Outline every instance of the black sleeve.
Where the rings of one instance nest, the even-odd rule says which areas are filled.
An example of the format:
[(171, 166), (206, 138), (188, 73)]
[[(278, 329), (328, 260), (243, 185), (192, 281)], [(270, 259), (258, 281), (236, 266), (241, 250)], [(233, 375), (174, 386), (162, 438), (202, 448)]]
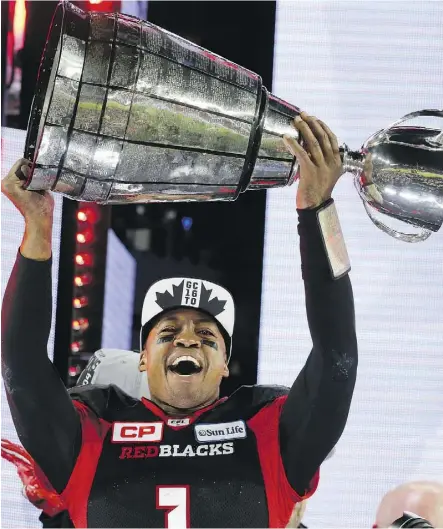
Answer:
[(51, 260), (45, 261), (37, 261), (25, 258), (19, 253), (5, 292), (2, 309), (2, 373), (11, 414), (21, 443), (40, 467), (57, 492), (62, 492), (68, 481), (81, 445), (81, 431), (80, 420), (63, 383), (47, 355), (47, 343), (51, 326), (52, 300)]
[(294, 490), (301, 495), (305, 494), (315, 473), (341, 436), (347, 420), (356, 378), (358, 357), (353, 296), (350, 280), (348, 274), (337, 280), (332, 279), (320, 229), (317, 220), (317, 210), (298, 210), (302, 272), (305, 288), (307, 314), (313, 347), (305, 365), (292, 386), (282, 411), (280, 421), (280, 443), (282, 459), (288, 480)]

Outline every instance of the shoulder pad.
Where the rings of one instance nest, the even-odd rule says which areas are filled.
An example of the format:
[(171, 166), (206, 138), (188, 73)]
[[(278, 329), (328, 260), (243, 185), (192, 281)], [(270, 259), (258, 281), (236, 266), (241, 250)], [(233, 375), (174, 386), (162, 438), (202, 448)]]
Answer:
[(81, 402), (93, 411), (99, 418), (107, 419), (107, 412), (110, 408), (114, 411), (123, 407), (127, 407), (134, 406), (138, 401), (127, 394), (115, 385), (86, 385), (84, 386), (77, 386), (68, 390), (71, 399)]

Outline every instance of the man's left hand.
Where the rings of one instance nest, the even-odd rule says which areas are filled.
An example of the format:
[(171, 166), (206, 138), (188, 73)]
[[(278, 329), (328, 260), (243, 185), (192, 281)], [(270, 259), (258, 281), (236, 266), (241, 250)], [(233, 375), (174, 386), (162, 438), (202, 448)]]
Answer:
[(290, 152), (296, 157), (299, 164), (299, 182), (296, 203), (298, 209), (311, 209), (320, 205), (329, 199), (336, 183), (343, 172), (343, 167), (337, 139), (335, 135), (326, 124), (314, 117), (303, 112), (294, 119), (294, 125), (300, 133), (303, 139), (304, 147), (296, 140), (284, 135), (284, 142)]

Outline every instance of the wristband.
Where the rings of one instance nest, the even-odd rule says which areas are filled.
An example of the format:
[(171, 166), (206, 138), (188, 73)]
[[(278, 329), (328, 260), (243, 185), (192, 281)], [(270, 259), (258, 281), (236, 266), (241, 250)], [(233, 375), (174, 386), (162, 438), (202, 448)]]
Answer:
[(329, 204), (317, 211), (317, 219), (328, 261), (331, 272), (332, 278), (336, 280), (342, 277), (349, 272), (351, 268), (349, 258), (343, 236), (336, 208), (334, 202), (330, 202)]

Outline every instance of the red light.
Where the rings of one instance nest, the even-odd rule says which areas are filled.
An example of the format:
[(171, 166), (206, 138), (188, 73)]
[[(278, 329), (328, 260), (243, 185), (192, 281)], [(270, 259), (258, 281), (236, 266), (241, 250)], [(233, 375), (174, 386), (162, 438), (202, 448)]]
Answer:
[(80, 371), (80, 370), (79, 366), (70, 366), (68, 370), (69, 375), (70, 377), (74, 377), (78, 375)]
[(76, 254), (75, 259), (76, 264), (80, 266), (92, 266), (93, 262), (93, 259), (91, 254), (86, 253), (82, 253), (80, 254)]
[(78, 210), (77, 214), (77, 218), (79, 222), (85, 222), (94, 223), (98, 220), (98, 216), (97, 211), (91, 208), (83, 208)]
[(87, 4), (87, 8), (89, 11), (110, 12), (116, 12), (120, 11), (121, 4), (119, 1), (105, 0), (89, 0)]
[(71, 350), (73, 353), (77, 353), (80, 352), (83, 347), (84, 344), (83, 341), (77, 341), (71, 343)]
[(80, 319), (73, 320), (72, 323), (72, 329), (76, 331), (83, 331), (87, 330), (89, 326), (89, 322), (88, 319), (84, 318), (78, 318)]
[(94, 236), (93, 231), (91, 230), (85, 230), (85, 231), (77, 233), (76, 239), (78, 243), (82, 244), (86, 244), (91, 242), (93, 240)]
[(80, 309), (88, 305), (88, 298), (85, 296), (80, 297), (74, 298), (73, 303), (74, 308)]
[(75, 276), (74, 280), (74, 284), (79, 287), (81, 287), (90, 284), (92, 280), (92, 276), (89, 274), (85, 274), (81, 275)]

